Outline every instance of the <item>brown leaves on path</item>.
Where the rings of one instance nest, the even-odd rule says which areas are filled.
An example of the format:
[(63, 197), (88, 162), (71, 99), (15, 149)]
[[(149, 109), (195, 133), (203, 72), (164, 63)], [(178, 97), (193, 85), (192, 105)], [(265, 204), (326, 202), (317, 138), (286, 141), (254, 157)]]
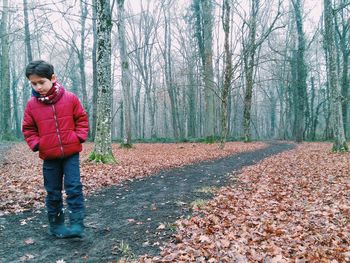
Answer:
[(222, 188), (203, 210), (197, 210), (193, 217), (187, 220), (178, 221), (178, 230), (174, 238), (177, 242), (165, 245), (160, 257), (142, 257), (138, 262), (183, 262), (332, 262), (350, 262), (350, 153), (340, 154), (330, 153), (331, 144), (325, 143), (303, 143), (294, 150), (273, 156), (245, 169), (237, 176), (238, 180), (231, 186)]
[[(236, 153), (258, 149), (267, 146), (263, 143), (257, 143), (247, 144), (239, 142), (228, 142), (225, 146), (225, 150), (220, 150), (217, 144), (185, 143), (161, 144), (163, 143), (149, 144), (135, 144), (133, 149), (120, 149), (118, 144), (113, 144), (113, 152), (119, 163), (116, 165), (109, 165), (93, 164), (86, 162), (87, 157), (93, 147), (93, 143), (88, 143), (84, 144), (84, 149), (81, 155), (81, 175), (84, 186), (85, 193), (88, 194), (103, 187), (122, 183), (123, 181), (150, 175), (162, 169), (180, 166), (204, 160), (214, 159)], [(44, 204), (45, 191), (43, 186), (42, 171), (42, 162), (38, 157), (37, 153), (32, 153), (25, 143), (19, 143), (6, 152), (5, 161), (0, 164), (0, 216), (4, 214), (21, 212), (27, 209), (36, 208), (41, 208)]]

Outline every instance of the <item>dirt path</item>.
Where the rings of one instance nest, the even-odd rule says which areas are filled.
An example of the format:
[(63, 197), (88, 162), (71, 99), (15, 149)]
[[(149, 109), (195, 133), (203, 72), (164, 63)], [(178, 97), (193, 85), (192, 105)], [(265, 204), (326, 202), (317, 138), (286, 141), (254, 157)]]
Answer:
[(292, 144), (278, 143), (272, 143), (269, 147), (253, 152), (243, 153), (213, 161), (199, 163), (161, 172), (153, 176), (106, 189), (88, 198), (87, 202), (86, 235), (81, 239), (69, 239), (61, 240), (53, 238), (46, 234), (47, 228), (47, 221), (45, 211), (31, 212), (15, 215), (0, 217), (0, 262), (55, 262), (59, 260), (66, 262), (116, 262), (123, 254), (119, 249), (124, 246), (124, 253), (132, 254), (136, 256), (144, 254), (154, 255), (159, 253), (159, 245), (170, 239), (174, 229), (172, 225), (177, 219), (190, 214), (190, 203), (196, 200), (211, 198), (211, 193), (200, 191), (206, 187), (219, 187), (228, 184), (228, 174), (240, 169), (244, 166), (251, 165), (268, 156), (293, 148)]

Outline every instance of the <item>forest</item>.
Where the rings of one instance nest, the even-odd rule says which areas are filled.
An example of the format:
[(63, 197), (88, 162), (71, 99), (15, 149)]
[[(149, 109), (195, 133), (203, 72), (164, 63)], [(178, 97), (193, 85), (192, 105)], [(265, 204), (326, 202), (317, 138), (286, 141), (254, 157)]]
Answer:
[[(71, 262), (146, 263), (177, 262), (245, 263), (256, 262), (272, 263), (303, 262), (331, 263), (350, 262), (350, 155), (349, 151), (350, 125), (349, 57), (350, 53), (350, 0), (57, 0), (0, 0), (0, 262)], [(34, 60), (44, 60), (54, 65), (57, 81), (67, 90), (77, 95), (88, 116), (81, 110), (88, 140), (75, 136), (75, 142), (79, 144), (79, 175), (83, 188), (86, 214), (81, 216), (80, 235), (51, 235), (52, 221), (44, 206), (49, 194), (44, 172), (51, 169), (38, 158), (39, 143), (28, 149), (22, 134), (23, 114), (36, 86), (25, 77), (26, 65)], [(64, 227), (64, 209), (67, 217), (67, 232), (74, 228), (73, 212), (69, 210), (65, 181), (65, 208), (57, 213)], [(52, 104), (56, 140), (62, 145), (55, 108)], [(60, 170), (59, 178), (66, 180), (66, 171)], [(67, 160), (61, 147), (63, 158), (53, 159), (59, 162)], [(47, 143), (49, 150), (55, 146)], [(52, 106), (43, 105), (44, 110)]]
[(89, 115), (91, 139), (102, 143), (103, 139), (120, 141), (126, 144), (139, 140), (155, 140), (182, 141), (200, 139), (208, 141), (244, 140), (245, 141), (271, 139), (302, 141), (307, 140), (333, 140), (335, 150), (347, 150), (346, 139), (350, 137), (349, 70), (349, 44), (350, 11), (347, 0), (327, 1), (278, 0), (176, 1), (169, 0), (111, 1), (65, 0), (57, 1), (38, 1), (32, 0), (14, 1), (2, 0), (1, 9), (0, 45), (1, 67), (0, 139), (5, 140), (21, 139), (21, 123), (25, 105), (31, 93), (31, 87), (24, 75), (24, 69), (28, 62), (39, 58), (52, 62), (59, 82), (67, 89), (77, 94)]

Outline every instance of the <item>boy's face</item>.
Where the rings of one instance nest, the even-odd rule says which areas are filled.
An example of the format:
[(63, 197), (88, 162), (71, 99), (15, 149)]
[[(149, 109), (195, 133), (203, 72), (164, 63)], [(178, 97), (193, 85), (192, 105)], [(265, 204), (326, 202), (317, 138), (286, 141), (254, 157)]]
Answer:
[(52, 88), (53, 84), (54, 83), (56, 82), (56, 78), (54, 74), (52, 75), (51, 80), (43, 77), (41, 77), (35, 74), (29, 76), (29, 80), (31, 84), (35, 91), (39, 93), (40, 95), (45, 96), (50, 89)]

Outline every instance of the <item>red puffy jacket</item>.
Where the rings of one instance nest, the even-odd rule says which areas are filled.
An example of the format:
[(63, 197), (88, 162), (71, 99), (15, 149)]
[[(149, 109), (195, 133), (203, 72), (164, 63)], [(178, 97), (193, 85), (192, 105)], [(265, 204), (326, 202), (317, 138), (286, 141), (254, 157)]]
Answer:
[(63, 158), (82, 151), (82, 147), (81, 143), (85, 141), (88, 135), (88, 117), (79, 100), (74, 94), (65, 90), (61, 98), (53, 104), (45, 104), (41, 102), (34, 96), (28, 101), (25, 111), (22, 126), (23, 135), (27, 143), (34, 152), (38, 146), (39, 156), (43, 160)]

